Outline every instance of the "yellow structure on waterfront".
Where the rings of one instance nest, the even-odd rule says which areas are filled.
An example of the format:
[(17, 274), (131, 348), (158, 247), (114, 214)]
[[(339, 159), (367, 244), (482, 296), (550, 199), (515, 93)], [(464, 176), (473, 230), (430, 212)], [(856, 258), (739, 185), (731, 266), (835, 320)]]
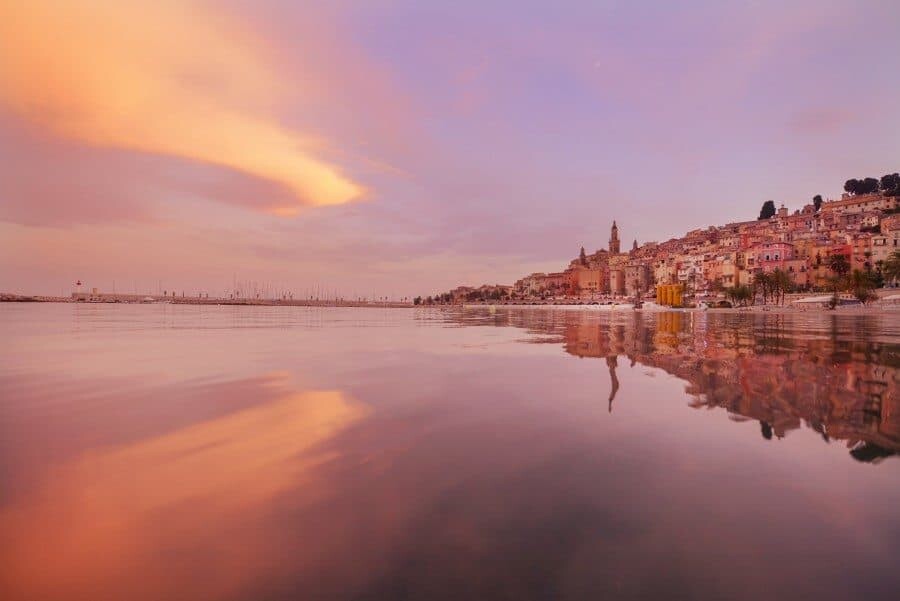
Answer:
[(665, 305), (675, 307), (681, 307), (683, 304), (683, 300), (684, 286), (681, 284), (669, 284), (665, 285), (658, 285), (656, 291), (656, 302), (661, 305)]

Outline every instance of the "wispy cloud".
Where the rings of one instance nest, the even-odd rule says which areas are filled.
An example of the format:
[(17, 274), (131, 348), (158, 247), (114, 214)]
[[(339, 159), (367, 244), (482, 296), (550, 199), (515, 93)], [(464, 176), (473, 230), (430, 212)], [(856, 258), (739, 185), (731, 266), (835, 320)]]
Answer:
[(276, 117), (280, 94), (286, 88), (267, 63), (265, 47), (238, 23), (202, 4), (164, 1), (146, 4), (137, 12), (128, 3), (100, 0), (86, 0), (76, 3), (36, 2), (6, 3), (0, 11), (0, 69), (4, 90), (2, 100), (13, 112), (53, 134), (91, 145), (156, 153), (223, 166), (266, 180), (290, 191), (290, 199), (263, 205), (270, 213), (292, 215), (304, 206), (342, 204), (362, 197), (365, 189), (323, 158), (323, 143), (282, 126)]

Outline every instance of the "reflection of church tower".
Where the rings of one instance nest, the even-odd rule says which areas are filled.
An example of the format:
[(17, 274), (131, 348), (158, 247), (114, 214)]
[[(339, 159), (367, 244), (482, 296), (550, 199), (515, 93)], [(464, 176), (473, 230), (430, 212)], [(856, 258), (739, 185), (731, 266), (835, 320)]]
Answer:
[(608, 412), (611, 413), (612, 409), (612, 404), (620, 385), (616, 372), (617, 364), (617, 355), (610, 355), (606, 357), (606, 362), (609, 370), (611, 381), (611, 391), (608, 400)]
[(614, 220), (611, 230), (611, 236), (609, 242), (609, 252), (612, 254), (620, 254), (620, 243), (618, 233), (618, 228)]

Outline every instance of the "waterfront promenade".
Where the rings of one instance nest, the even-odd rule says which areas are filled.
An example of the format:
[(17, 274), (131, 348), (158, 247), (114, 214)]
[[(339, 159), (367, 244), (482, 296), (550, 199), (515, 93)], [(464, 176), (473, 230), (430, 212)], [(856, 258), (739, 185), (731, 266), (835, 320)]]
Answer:
[[(575, 308), (581, 307), (626, 306), (633, 306), (635, 299), (621, 296), (605, 296), (592, 298), (567, 297), (553, 297), (544, 299), (534, 298), (507, 300), (469, 301), (462, 303), (454, 303), (469, 306), (555, 306)], [(813, 291), (785, 293), (783, 302), (770, 301), (764, 304), (759, 303), (732, 307), (736, 309), (762, 309), (787, 308), (795, 305), (796, 301), (813, 297), (829, 297), (832, 293), (827, 291), (811, 292)], [(875, 307), (895, 304), (900, 294), (900, 288), (879, 288), (871, 291), (878, 298), (870, 302), (866, 307)], [(844, 299), (850, 300), (853, 296), (846, 292), (842, 292), (840, 296)], [(641, 302), (654, 304), (652, 297), (646, 297)], [(715, 299), (701, 299), (702, 302), (725, 300), (720, 297)], [(692, 308), (688, 305), (682, 308)]]

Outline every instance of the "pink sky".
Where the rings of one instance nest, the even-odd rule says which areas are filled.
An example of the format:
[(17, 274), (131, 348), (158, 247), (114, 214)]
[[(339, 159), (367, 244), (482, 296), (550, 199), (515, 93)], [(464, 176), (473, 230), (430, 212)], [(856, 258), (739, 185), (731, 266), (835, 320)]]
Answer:
[(752, 218), (767, 198), (796, 209), (815, 194), (838, 196), (845, 178), (883, 175), (900, 169), (900, 41), (895, 32), (900, 6), (894, 1), (695, 2), (680, 8), (661, 2), (336, 2), (164, 1), (143, 4), (84, 0), (77, 3), (8, 3), (0, 9), (0, 291), (67, 294), (76, 278), (103, 289), (223, 292), (236, 278), (302, 293), (316, 286), (348, 295), (423, 295), (463, 283), (506, 282), (531, 271), (561, 268), (584, 245), (589, 251), (605, 245), (613, 218), (626, 241), (662, 240), (701, 225)]

